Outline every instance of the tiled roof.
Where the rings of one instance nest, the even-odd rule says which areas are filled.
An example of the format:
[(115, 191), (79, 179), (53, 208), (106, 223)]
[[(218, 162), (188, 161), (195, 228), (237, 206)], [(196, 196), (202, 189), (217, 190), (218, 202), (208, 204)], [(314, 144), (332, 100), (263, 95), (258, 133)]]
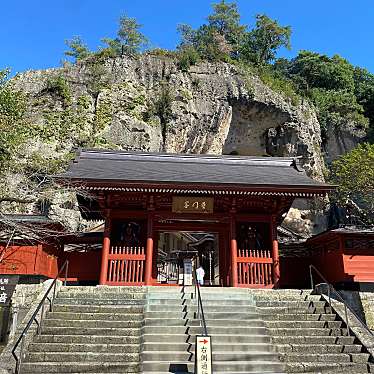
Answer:
[(113, 185), (134, 184), (139, 184), (143, 186), (147, 184), (161, 184), (176, 185), (201, 184), (227, 187), (234, 186), (251, 187), (274, 186), (297, 187), (331, 190), (333, 187), (309, 178), (304, 171), (299, 168), (295, 159), (279, 157), (261, 157), (227, 156), (184, 154), (166, 154), (97, 150), (81, 150), (67, 172), (58, 176), (59, 179), (76, 180), (82, 181), (87, 185), (99, 182)]

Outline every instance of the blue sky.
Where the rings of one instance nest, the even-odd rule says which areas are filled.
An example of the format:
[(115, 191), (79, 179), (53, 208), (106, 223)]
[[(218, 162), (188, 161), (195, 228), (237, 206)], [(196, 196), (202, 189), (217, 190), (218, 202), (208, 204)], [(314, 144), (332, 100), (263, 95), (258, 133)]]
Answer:
[[(3, 2), (1, 8), (0, 37), (0, 68), (10, 67), (14, 73), (30, 69), (41, 69), (59, 66), (66, 48), (63, 41), (75, 35), (81, 36), (93, 50), (98, 46), (102, 37), (115, 37), (119, 15), (124, 13), (137, 19), (144, 26), (142, 30), (151, 41), (154, 47), (174, 48), (178, 42), (177, 23), (188, 23), (195, 27), (203, 23), (211, 8), (212, 0), (64, 0), (17, 0)], [(295, 56), (299, 50), (306, 49), (330, 55), (337, 53), (348, 59), (352, 63), (366, 68), (374, 73), (374, 51), (373, 47), (374, 35), (374, 0), (239, 0), (238, 3), (243, 23), (254, 25), (254, 14), (263, 13), (278, 20), (282, 25), (291, 25), (293, 30), (291, 51), (281, 51), (280, 55), (287, 57)]]

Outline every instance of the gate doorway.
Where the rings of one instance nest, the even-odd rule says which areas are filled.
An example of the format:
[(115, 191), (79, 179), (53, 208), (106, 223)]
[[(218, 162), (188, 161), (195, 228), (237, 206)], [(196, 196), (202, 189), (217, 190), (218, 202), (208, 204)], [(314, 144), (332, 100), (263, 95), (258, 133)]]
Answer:
[(180, 285), (185, 283), (186, 271), (185, 263), (191, 262), (194, 269), (201, 266), (205, 271), (204, 282), (204, 286), (217, 286), (222, 285), (222, 281), (220, 271), (220, 258), (219, 237), (218, 233), (195, 231), (161, 231), (158, 236), (157, 257), (156, 261), (157, 269), (157, 283), (168, 285)]

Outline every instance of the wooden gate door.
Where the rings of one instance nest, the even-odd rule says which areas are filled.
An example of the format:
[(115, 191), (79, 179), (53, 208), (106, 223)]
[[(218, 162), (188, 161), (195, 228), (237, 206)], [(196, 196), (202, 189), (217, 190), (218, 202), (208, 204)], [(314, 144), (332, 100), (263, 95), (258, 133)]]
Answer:
[(144, 285), (145, 252), (144, 247), (112, 246), (109, 251), (108, 262), (107, 285), (125, 286), (128, 285)]
[(258, 288), (273, 288), (274, 285), (273, 280), (273, 261), (270, 250), (244, 250), (238, 249), (237, 263), (238, 285), (239, 287)]

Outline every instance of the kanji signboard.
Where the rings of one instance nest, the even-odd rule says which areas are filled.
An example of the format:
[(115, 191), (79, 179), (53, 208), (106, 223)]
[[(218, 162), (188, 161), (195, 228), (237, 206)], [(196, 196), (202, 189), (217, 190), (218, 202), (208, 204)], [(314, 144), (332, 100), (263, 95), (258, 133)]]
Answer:
[(212, 197), (184, 197), (174, 196), (172, 200), (172, 211), (175, 213), (213, 213), (213, 209), (214, 201)]
[(19, 276), (15, 275), (1, 275), (0, 273), (0, 307), (4, 306), (8, 306), (10, 303), (12, 295), (17, 284), (19, 279)]
[(211, 340), (211, 336), (196, 336), (195, 360), (195, 374), (212, 374), (212, 359)]

